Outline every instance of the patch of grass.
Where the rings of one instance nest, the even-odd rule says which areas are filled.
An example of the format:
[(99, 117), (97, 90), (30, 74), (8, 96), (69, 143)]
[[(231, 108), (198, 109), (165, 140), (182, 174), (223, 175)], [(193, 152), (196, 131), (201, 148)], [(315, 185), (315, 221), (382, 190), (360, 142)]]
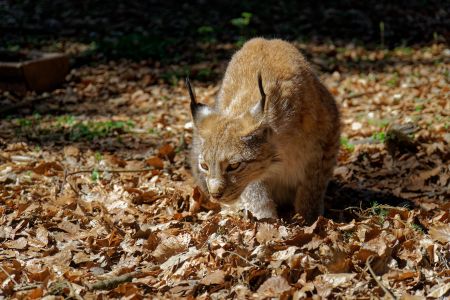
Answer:
[(404, 46), (399, 46), (394, 49), (394, 51), (405, 55), (410, 55), (412, 54), (414, 50), (410, 47)]
[(383, 128), (387, 127), (389, 124), (390, 123), (388, 119), (367, 119), (367, 123), (370, 125), (373, 125), (378, 127)]
[(130, 121), (112, 121), (94, 122), (84, 122), (78, 123), (71, 127), (69, 135), (69, 140), (75, 141), (83, 139), (92, 140), (96, 138), (100, 138), (112, 135), (121, 132), (126, 131), (134, 127), (134, 123)]
[(70, 115), (64, 115), (57, 117), (57, 126), (63, 127), (64, 126), (72, 126), (75, 122), (76, 121), (74, 116)]
[(53, 116), (45, 116), (35, 115), (31, 116), (33, 117), (12, 119), (12, 123), (16, 126), (16, 130), (17, 134), (36, 139), (44, 139), (48, 138), (55, 139), (66, 139), (71, 141), (90, 140), (123, 133), (134, 127), (134, 123), (131, 121), (114, 121), (110, 120), (106, 121), (79, 121), (73, 116), (69, 115), (65, 115), (54, 118)]
[(354, 151), (355, 147), (348, 139), (349, 138), (343, 137), (341, 137), (340, 142), (342, 147), (346, 150), (352, 152)]
[(398, 86), (399, 82), (399, 77), (398, 73), (394, 73), (391, 77), (387, 82), (387, 83), (390, 87), (394, 87)]
[(419, 112), (423, 110), (424, 109), (424, 105), (416, 105), (414, 109), (416, 112)]
[(19, 118), (14, 120), (15, 125), (16, 125), (22, 129), (29, 127), (31, 127), (33, 124), (32, 120), (31, 120), (24, 118)]
[(380, 207), (380, 205), (377, 201), (373, 201), (371, 204), (371, 206), (372, 214), (377, 215), (379, 218), (380, 223), (383, 223), (385, 220), (388, 214), (388, 210), (384, 209), (385, 208)]
[(373, 140), (376, 141), (383, 143), (385, 142), (386, 138), (386, 133), (384, 132), (377, 132), (373, 134), (372, 137)]

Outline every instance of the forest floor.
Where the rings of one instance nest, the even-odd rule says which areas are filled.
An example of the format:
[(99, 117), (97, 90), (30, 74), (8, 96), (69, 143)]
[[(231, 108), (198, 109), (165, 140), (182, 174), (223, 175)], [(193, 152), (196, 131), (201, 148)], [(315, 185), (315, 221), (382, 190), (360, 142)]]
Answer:
[[(243, 213), (222, 214), (218, 205), (203, 197), (193, 183), (187, 160), (192, 136), (188, 94), (183, 82), (183, 70), (190, 69), (199, 102), (213, 103), (228, 58), (210, 59), (195, 65), (160, 66), (159, 62), (118, 60), (79, 66), (72, 69), (62, 87), (50, 93), (37, 95), (32, 93), (20, 100), (29, 103), (0, 120), (0, 298), (38, 298), (44, 296), (70, 297), (77, 299), (102, 298), (183, 297), (204, 299), (280, 297), (284, 299), (309, 297), (358, 298), (389, 297), (411, 299), (440, 298), (450, 294), (450, 49), (443, 44), (370, 50), (350, 44), (340, 47), (331, 44), (297, 43), (298, 48), (309, 58), (320, 77), (339, 103), (342, 116), (342, 145), (333, 179), (327, 192), (325, 215), (311, 226), (305, 226), (300, 218), (258, 221)], [(15, 106), (20, 99), (11, 94), (3, 93), (2, 108)], [(235, 45), (217, 45), (211, 52), (233, 51)]]

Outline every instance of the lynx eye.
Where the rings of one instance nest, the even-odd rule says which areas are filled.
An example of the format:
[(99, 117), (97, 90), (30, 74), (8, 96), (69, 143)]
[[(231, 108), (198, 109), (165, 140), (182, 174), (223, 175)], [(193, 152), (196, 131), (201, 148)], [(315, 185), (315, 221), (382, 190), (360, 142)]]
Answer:
[(240, 162), (236, 162), (238, 163), (229, 164), (226, 169), (227, 172), (229, 172), (237, 170), (241, 165), (241, 163)]
[(200, 163), (200, 168), (205, 171), (208, 171), (209, 169), (208, 165), (205, 163)]

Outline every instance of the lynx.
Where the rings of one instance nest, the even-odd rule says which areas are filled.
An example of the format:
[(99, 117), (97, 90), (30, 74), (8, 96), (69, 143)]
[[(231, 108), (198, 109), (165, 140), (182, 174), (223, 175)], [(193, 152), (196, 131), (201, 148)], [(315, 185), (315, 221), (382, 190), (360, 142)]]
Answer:
[(239, 207), (250, 211), (257, 219), (277, 217), (277, 205), (290, 204), (309, 224), (324, 212), (324, 194), (335, 164), (339, 146), (340, 126), (339, 113), (335, 100), (315, 75), (301, 53), (290, 43), (278, 39), (268, 40), (261, 38), (254, 38), (245, 43), (243, 47), (233, 55), (225, 73), (214, 107), (198, 103), (188, 78), (186, 82), (192, 100), (190, 104), (194, 127), (194, 132), (191, 156), (191, 164), (194, 176), (203, 190), (222, 204), (232, 204), (238, 202)]

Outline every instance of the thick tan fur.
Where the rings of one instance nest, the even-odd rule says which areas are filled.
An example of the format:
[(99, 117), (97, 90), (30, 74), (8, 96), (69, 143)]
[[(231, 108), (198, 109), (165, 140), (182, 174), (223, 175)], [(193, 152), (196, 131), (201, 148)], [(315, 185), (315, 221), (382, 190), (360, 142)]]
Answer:
[[(228, 204), (239, 200), (242, 208), (250, 210), (257, 218), (276, 217), (276, 205), (285, 202), (292, 203), (296, 211), (302, 215), (308, 222), (312, 222), (324, 211), (324, 194), (334, 166), (339, 147), (340, 125), (338, 108), (332, 96), (314, 74), (302, 55), (293, 45), (281, 40), (270, 40), (256, 38), (249, 41), (232, 57), (225, 74), (214, 108), (203, 106), (193, 111), (194, 127), (194, 137), (192, 153), (192, 166), (194, 175), (205, 191), (210, 193), (221, 202)], [(260, 74), (263, 91), (266, 95), (264, 103), (262, 93), (258, 87), (258, 74)]]

